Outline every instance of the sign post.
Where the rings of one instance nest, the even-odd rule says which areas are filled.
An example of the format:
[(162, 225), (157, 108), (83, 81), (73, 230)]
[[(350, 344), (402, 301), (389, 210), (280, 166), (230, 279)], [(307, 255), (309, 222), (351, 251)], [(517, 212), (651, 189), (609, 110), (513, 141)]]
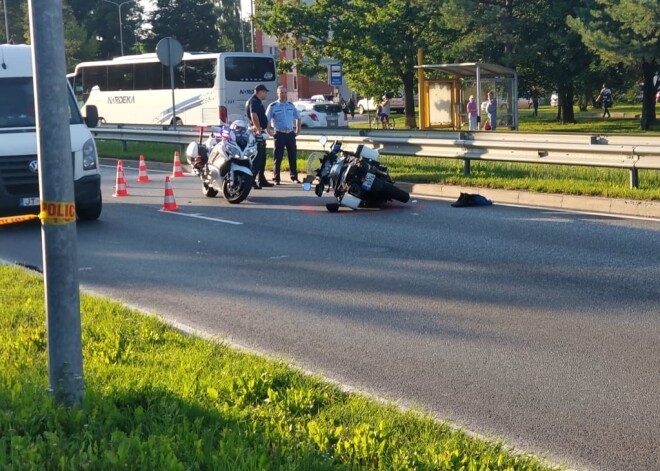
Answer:
[(159, 41), (156, 47), (156, 54), (161, 63), (169, 67), (172, 96), (172, 121), (173, 129), (176, 130), (176, 106), (174, 88), (175, 90), (174, 77), (174, 67), (180, 63), (183, 57), (183, 48), (180, 42), (175, 39), (167, 37)]

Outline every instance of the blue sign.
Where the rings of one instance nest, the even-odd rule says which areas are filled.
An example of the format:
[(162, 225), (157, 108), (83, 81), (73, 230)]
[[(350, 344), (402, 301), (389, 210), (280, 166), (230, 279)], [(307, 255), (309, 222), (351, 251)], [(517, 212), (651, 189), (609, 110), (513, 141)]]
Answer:
[(329, 84), (335, 86), (339, 86), (343, 84), (343, 79), (342, 64), (329, 64)]

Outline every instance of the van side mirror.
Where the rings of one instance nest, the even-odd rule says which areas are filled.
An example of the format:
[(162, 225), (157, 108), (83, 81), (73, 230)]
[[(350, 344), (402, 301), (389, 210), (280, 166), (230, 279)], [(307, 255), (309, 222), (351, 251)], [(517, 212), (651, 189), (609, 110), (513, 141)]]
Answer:
[(86, 111), (85, 122), (88, 128), (93, 128), (97, 127), (99, 119), (97, 106), (93, 105), (86, 105), (85, 109)]

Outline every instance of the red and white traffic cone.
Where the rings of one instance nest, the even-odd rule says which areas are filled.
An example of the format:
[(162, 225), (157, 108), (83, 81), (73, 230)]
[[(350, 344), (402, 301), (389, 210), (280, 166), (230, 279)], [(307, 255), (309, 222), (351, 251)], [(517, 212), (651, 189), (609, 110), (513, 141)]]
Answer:
[(174, 154), (174, 163), (172, 177), (183, 177), (185, 176), (183, 172), (181, 164), (179, 155), (179, 151), (175, 151)]
[(115, 193), (111, 196), (116, 197), (120, 197), (129, 196), (126, 188), (126, 184), (125, 177), (123, 169), (123, 162), (120, 160), (118, 160), (117, 165), (117, 173), (116, 180)]
[(177, 211), (180, 209), (177, 205), (174, 196), (174, 194), (170, 178), (170, 176), (165, 176), (165, 186), (164, 205), (160, 210), (169, 211)]
[(139, 156), (139, 172), (137, 180), (138, 183), (143, 183), (150, 182), (151, 180), (148, 175), (147, 173), (147, 169), (143, 154)]

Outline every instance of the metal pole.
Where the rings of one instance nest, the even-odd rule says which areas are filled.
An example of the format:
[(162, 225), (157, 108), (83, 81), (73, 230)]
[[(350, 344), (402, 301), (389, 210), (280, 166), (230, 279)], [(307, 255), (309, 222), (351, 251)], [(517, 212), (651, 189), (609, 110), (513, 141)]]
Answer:
[(30, 32), (32, 44), (32, 65), (34, 73), (34, 81), (39, 179), (41, 201), (42, 247), (46, 304), (49, 386), (49, 391), (59, 403), (70, 405), (80, 400), (84, 394), (79, 288), (74, 188), (69, 125), (69, 110), (64, 43), (62, 8), (61, 0), (29, 0)]
[(5, 27), (6, 37), (5, 42), (9, 44), (9, 38), (8, 17), (7, 13), (6, 0), (3, 0), (4, 17), (5, 23)]
[(125, 55), (124, 54), (123, 45), (123, 27), (121, 11), (121, 6), (127, 2), (124, 2), (118, 6), (119, 25), (120, 33), (120, 48), (121, 56)]
[(174, 92), (175, 87), (174, 78), (174, 67), (172, 63), (172, 57), (171, 40), (167, 40), (168, 50), (168, 57), (170, 77), (171, 88), (172, 100), (172, 117), (173, 129), (177, 131), (176, 113), (175, 90)]
[(254, 17), (254, 0), (250, 0), (251, 12), (250, 24), (251, 44), (251, 52), (254, 53), (255, 51), (255, 38)]
[(123, 45), (123, 25), (121, 11), (121, 7), (125, 4), (130, 3), (133, 1), (131, 0), (125, 1), (120, 4), (115, 2), (111, 0), (102, 0), (106, 2), (113, 4), (118, 7), (119, 26), (120, 34), (120, 46), (121, 56), (125, 55), (124, 54)]

